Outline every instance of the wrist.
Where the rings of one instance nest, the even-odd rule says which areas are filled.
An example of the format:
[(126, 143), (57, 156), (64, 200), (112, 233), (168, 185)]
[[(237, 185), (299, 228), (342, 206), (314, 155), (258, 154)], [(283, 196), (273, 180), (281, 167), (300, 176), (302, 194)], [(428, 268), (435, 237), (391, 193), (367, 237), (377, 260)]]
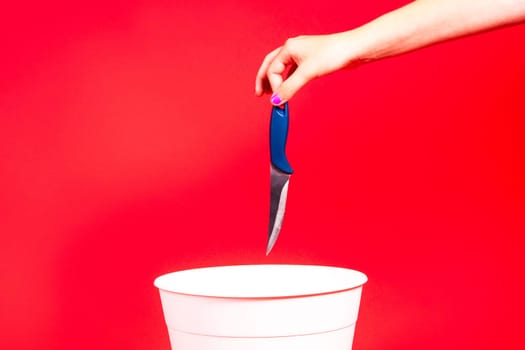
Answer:
[(340, 39), (344, 46), (344, 55), (346, 68), (352, 68), (375, 60), (379, 58), (377, 54), (374, 50), (373, 39), (368, 32), (360, 27), (354, 29), (339, 33)]

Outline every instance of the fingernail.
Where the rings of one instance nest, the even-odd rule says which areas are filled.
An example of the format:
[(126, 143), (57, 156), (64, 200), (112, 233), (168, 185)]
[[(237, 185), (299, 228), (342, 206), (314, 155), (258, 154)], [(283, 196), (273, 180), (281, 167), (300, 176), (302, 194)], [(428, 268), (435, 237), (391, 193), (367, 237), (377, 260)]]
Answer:
[(276, 93), (271, 96), (271, 103), (274, 105), (278, 105), (282, 103), (282, 102), (281, 98), (276, 94), (278, 93)]

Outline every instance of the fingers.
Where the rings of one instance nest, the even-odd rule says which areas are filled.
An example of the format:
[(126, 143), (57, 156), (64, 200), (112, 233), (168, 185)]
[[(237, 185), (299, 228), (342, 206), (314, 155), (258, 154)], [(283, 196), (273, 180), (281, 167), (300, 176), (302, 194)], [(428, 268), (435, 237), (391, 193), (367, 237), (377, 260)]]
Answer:
[(291, 55), (287, 45), (281, 47), (277, 54), (273, 59), (269, 65), (267, 72), (266, 71), (267, 78), (272, 88), (273, 93), (274, 91), (275, 93), (282, 83), (286, 78), (285, 75), (288, 69), (297, 64), (296, 63)]
[(298, 52), (292, 48), (297, 48), (292, 41), (294, 39), (289, 39), (284, 46), (278, 48), (269, 53), (265, 58), (258, 71), (256, 78), (255, 94), (259, 96), (266, 92), (273, 92), (271, 99), (271, 103), (275, 105), (280, 105), (284, 103), (294, 96), (296, 92), (309, 81), (307, 71), (304, 67), (300, 65), (299, 59), (294, 56), (293, 52)]
[(309, 75), (305, 74), (303, 67), (299, 66), (294, 73), (289, 76), (277, 89), (274, 94), (271, 98), (271, 103), (275, 105), (280, 105), (291, 99), (295, 94), (299, 90), (309, 81), (308, 76)]
[[(256, 76), (255, 92), (257, 96), (261, 96), (265, 92), (275, 92), (282, 83), (285, 78), (285, 74), (289, 68), (295, 64), (294, 60), (287, 48), (287, 44), (274, 50), (267, 55), (260, 67)], [(269, 91), (265, 89), (265, 83), (270, 84), (271, 90)]]
[(261, 96), (265, 91), (265, 84), (267, 81), (267, 72), (270, 65), (277, 55), (281, 49), (281, 46), (268, 54), (264, 59), (260, 67), (256, 76), (255, 87), (255, 92), (257, 96)]
[(276, 105), (280, 105), (291, 99), (296, 92), (308, 81), (304, 62), (300, 62), (299, 58), (294, 56), (293, 52), (297, 52), (297, 46), (289, 39), (279, 52), (270, 65), (268, 69), (268, 77), (274, 93), (270, 99), (272, 104)]

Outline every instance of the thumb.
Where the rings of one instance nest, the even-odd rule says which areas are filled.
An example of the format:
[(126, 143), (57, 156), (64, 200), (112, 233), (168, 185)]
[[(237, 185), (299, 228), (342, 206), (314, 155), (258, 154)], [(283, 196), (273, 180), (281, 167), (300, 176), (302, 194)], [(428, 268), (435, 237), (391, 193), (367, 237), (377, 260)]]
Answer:
[(300, 65), (287, 79), (280, 84), (271, 98), (271, 103), (274, 105), (280, 105), (290, 100), (309, 80), (302, 70)]

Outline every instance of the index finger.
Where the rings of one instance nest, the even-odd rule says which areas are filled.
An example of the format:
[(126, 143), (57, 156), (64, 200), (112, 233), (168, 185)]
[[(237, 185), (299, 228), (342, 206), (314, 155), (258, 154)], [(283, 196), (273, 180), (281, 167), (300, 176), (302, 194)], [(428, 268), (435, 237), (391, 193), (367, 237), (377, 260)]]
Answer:
[(256, 76), (255, 87), (255, 91), (258, 96), (262, 95), (264, 91), (264, 80), (267, 79), (267, 71), (271, 63), (278, 54), (282, 47), (279, 47), (274, 50), (266, 55), (258, 71)]
[(273, 92), (275, 92), (287, 77), (285, 76), (290, 74), (290, 69), (294, 69), (297, 65), (295, 60), (288, 49), (288, 45), (284, 45), (279, 51), (272, 61), (270, 63), (266, 74), (269, 82), (272, 87)]

